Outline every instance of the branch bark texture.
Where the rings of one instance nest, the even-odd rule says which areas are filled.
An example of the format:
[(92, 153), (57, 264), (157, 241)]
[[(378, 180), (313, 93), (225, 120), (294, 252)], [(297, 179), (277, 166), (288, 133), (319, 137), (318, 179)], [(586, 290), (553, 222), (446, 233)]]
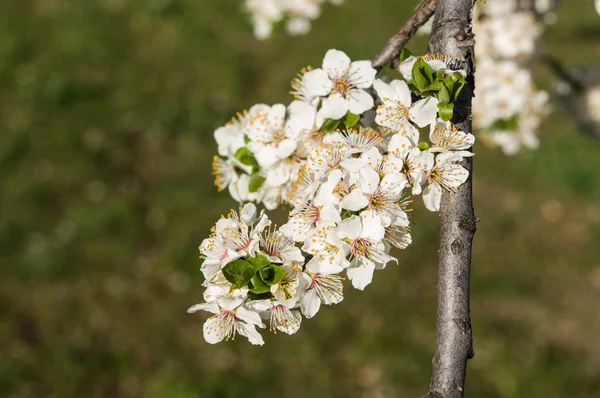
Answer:
[[(448, 398), (463, 397), (467, 359), (474, 357), (470, 313), (470, 286), (471, 246), (476, 227), (472, 198), (472, 184), (473, 158), (468, 157), (460, 164), (469, 171), (469, 178), (455, 194), (443, 193), (440, 214), (441, 221), (440, 236), (440, 255), (437, 281), (438, 309), (436, 346), (429, 392), (424, 396), (430, 398)], [(447, 54), (462, 62), (467, 72), (467, 83), (455, 105), (454, 117), (452, 121), (458, 128), (466, 133), (471, 133), (471, 105), (474, 88), (474, 80), (473, 51), (474, 39), (471, 29), (471, 22), (474, 0), (439, 0), (435, 13), (435, 18), (429, 41), (429, 52)]]
[(430, 19), (434, 12), (437, 4), (439, 0), (423, 0), (411, 17), (407, 22), (395, 35), (390, 38), (388, 42), (375, 58), (372, 63), (373, 67), (379, 70), (389, 63), (389, 62), (397, 59), (402, 49), (417, 31), (422, 26)]

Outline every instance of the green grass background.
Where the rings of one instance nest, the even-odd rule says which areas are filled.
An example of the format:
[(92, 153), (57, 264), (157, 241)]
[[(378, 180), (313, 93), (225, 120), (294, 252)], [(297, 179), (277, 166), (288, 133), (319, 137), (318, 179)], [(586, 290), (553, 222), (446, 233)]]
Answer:
[[(188, 315), (185, 309), (203, 299), (197, 247), (214, 222), (236, 204), (213, 186), (210, 162), (216, 148), (211, 133), (238, 111), (257, 103), (289, 102), (288, 81), (307, 63), (318, 67), (327, 48), (343, 49), (354, 59), (370, 59), (407, 18), (416, 2), (397, 0), (347, 0), (343, 7), (326, 6), (307, 37), (279, 36), (268, 42), (256, 42), (236, 0), (0, 0), (0, 397), (183, 397), (419, 397), (427, 390), (435, 336), (438, 217), (417, 204), (412, 247), (398, 254), (399, 264), (379, 273), (364, 293), (349, 288), (341, 305), (323, 308), (313, 320), (305, 320), (297, 335), (267, 335), (264, 348), (253, 347), (242, 339), (213, 346), (202, 341), (204, 314)], [(467, 397), (600, 397), (600, 143), (579, 135), (567, 115), (558, 108), (540, 129), (541, 149), (511, 158), (476, 144), (474, 193), (477, 216), (481, 217), (473, 248), (472, 305), (475, 357), (468, 365)], [(544, 39), (545, 47), (569, 65), (584, 63), (600, 66), (600, 19), (589, 2), (563, 2), (557, 24), (548, 27)], [(424, 51), (425, 39), (420, 37), (409, 45), (414, 52)], [(535, 75), (547, 86), (550, 77), (538, 67)]]

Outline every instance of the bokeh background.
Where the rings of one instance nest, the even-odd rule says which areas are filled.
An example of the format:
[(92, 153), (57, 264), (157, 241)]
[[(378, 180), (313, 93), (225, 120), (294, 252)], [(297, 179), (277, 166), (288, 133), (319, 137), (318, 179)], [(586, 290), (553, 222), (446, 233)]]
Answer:
[[(438, 217), (417, 203), (412, 247), (398, 253), (399, 264), (379, 273), (364, 293), (349, 288), (341, 305), (324, 308), (295, 335), (268, 335), (262, 349), (243, 340), (211, 346), (202, 339), (203, 314), (187, 315), (185, 309), (203, 299), (197, 247), (219, 216), (237, 205), (224, 193), (215, 192), (210, 161), (217, 148), (211, 134), (237, 111), (258, 103), (290, 102), (288, 81), (306, 64), (319, 65), (327, 48), (343, 49), (354, 59), (370, 59), (407, 18), (416, 2), (392, 0), (347, 0), (343, 7), (326, 6), (307, 37), (279, 36), (268, 42), (256, 41), (237, 0), (0, 0), (0, 397), (177, 397), (418, 397), (427, 390), (435, 338)], [(600, 389), (600, 143), (578, 134), (570, 118), (558, 108), (541, 128), (541, 149), (511, 157), (477, 144), (474, 181), (476, 214), (481, 218), (473, 247), (472, 316), (476, 356), (468, 365), (467, 397), (599, 397)], [(568, 65), (584, 63), (600, 66), (600, 19), (590, 2), (562, 2), (556, 23), (544, 33), (545, 47)], [(551, 77), (540, 67), (535, 72), (542, 86), (548, 87)], [(419, 37), (408, 46), (415, 52), (424, 51), (426, 40)]]

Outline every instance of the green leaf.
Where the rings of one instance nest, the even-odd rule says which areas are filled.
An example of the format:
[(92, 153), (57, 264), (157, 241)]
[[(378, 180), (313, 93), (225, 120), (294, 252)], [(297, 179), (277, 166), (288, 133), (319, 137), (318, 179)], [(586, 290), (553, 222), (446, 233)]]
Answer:
[(249, 192), (252, 193), (257, 192), (263, 184), (265, 180), (265, 178), (261, 176), (257, 173), (253, 173), (255, 174), (252, 174), (249, 180)]
[(441, 89), (442, 83), (438, 81), (434, 81), (433, 83), (423, 89), (423, 93), (421, 93), (422, 96), (423, 94), (424, 93), (435, 92), (439, 91)]
[(271, 265), (271, 263), (266, 256), (263, 255), (259, 253), (257, 253), (255, 257), (250, 257), (246, 260), (252, 265), (255, 272), (260, 270), (261, 269), (270, 265)]
[(438, 98), (440, 102), (446, 104), (451, 102), (451, 96), (450, 92), (446, 86), (445, 84), (441, 84), (440, 90), (439, 90), (438, 94)]
[(224, 266), (222, 270), (225, 278), (237, 288), (245, 287), (252, 278), (254, 274), (254, 269), (251, 264), (247, 261), (243, 260), (236, 260), (231, 262)]
[(360, 115), (357, 115), (350, 112), (347, 112), (344, 119), (344, 123), (347, 127), (351, 127), (355, 125), (359, 122), (360, 118)]
[(413, 80), (412, 79), (408, 81), (407, 84), (410, 90), (410, 91), (414, 92), (418, 92), (419, 91), (415, 84)]
[(336, 129), (340, 123), (341, 120), (325, 119), (325, 120), (322, 126), (320, 127), (319, 132), (323, 132), (325, 133), (330, 132)]
[(433, 81), (433, 77), (429, 66), (423, 59), (419, 58), (413, 66), (412, 73), (412, 79), (417, 88), (419, 93), (425, 90)]
[(454, 104), (452, 103), (444, 103), (440, 102), (439, 104), (438, 102), (438, 109), (440, 118), (445, 121), (450, 121), (452, 118), (453, 114)]
[(270, 292), (270, 286), (262, 280), (258, 273), (252, 277), (251, 281), (252, 287), (250, 291), (256, 294), (261, 294)]
[(234, 156), (237, 160), (241, 162), (242, 164), (250, 166), (258, 166), (258, 164), (255, 158), (253, 152), (249, 151), (247, 147), (242, 147), (237, 150), (235, 155)]
[(271, 266), (263, 268), (257, 273), (264, 282), (269, 285), (273, 285), (278, 284), (282, 280), (285, 275), (285, 270), (281, 268), (281, 267), (277, 265), (271, 264)]
[(457, 72), (453, 72), (453, 73), (449, 75), (444, 79), (444, 83), (448, 89), (450, 94), (450, 102), (455, 101), (465, 84), (465, 78), (461, 73)]
[(251, 141), (249, 137), (246, 135), (244, 135), (244, 143), (247, 144)]
[(402, 49), (399, 56), (399, 61), (402, 62), (404, 61), (413, 55), (411, 51), (405, 48), (402, 48)]
[(428, 149), (429, 149), (429, 144), (426, 142), (420, 142), (417, 146), (420, 150), (424, 151)]
[(262, 293), (255, 293), (251, 291), (249, 292), (248, 293), (248, 298), (252, 300), (258, 300), (269, 299), (273, 297), (273, 296), (270, 292)]

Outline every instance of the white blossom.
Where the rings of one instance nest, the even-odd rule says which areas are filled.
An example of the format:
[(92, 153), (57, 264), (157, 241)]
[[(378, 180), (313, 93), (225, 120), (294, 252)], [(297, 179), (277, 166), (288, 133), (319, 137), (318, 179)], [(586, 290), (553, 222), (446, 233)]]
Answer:
[(203, 310), (215, 314), (206, 321), (203, 328), (204, 338), (208, 343), (213, 344), (217, 343), (223, 340), (235, 339), (235, 335), (239, 333), (241, 335), (247, 337), (250, 342), (255, 345), (263, 345), (264, 343), (261, 335), (256, 330), (256, 326), (263, 328), (265, 327), (257, 313), (244, 308), (242, 299), (220, 299), (212, 303), (203, 303), (192, 306), (188, 309), (188, 313), (193, 313), (199, 310)]

